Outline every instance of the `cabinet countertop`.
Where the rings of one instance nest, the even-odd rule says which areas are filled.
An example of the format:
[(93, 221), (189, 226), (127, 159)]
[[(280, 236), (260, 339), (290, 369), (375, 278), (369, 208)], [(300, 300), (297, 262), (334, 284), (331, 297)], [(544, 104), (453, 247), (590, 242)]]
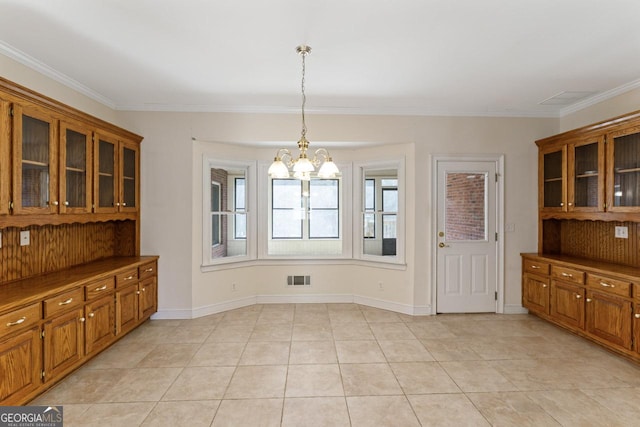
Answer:
[(142, 256), (138, 257), (111, 257), (53, 272), (15, 281), (0, 285), (0, 313), (16, 308), (22, 305), (40, 301), (46, 297), (115, 274), (122, 270), (157, 260), (159, 256)]

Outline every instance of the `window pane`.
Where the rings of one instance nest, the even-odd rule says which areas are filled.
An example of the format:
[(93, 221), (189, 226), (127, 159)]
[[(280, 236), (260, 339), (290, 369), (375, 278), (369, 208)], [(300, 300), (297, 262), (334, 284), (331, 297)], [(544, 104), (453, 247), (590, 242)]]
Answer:
[(363, 236), (366, 238), (375, 238), (375, 214), (371, 213), (365, 213), (363, 219)]
[(273, 209), (292, 208), (300, 208), (301, 206), (302, 182), (298, 180), (288, 179), (274, 179), (272, 182)]
[(310, 180), (310, 206), (312, 209), (321, 208), (329, 208), (338, 209), (338, 180)]
[(375, 179), (365, 179), (365, 191), (364, 193), (365, 197), (364, 206), (364, 210), (375, 210)]
[(211, 225), (212, 235), (212, 245), (219, 245), (220, 243), (220, 218), (221, 220), (220, 215), (216, 214), (212, 214), (212, 221)]
[(302, 226), (301, 211), (300, 209), (292, 210), (278, 210), (274, 209), (272, 212), (272, 238), (302, 238)]
[(221, 193), (220, 188), (220, 184), (216, 182), (212, 182), (211, 187), (211, 211), (214, 212), (219, 212), (221, 207), (221, 203), (220, 197)]
[(384, 212), (398, 212), (398, 193), (397, 189), (382, 189), (382, 199), (383, 204), (382, 208)]
[(245, 209), (245, 178), (235, 178), (235, 210), (240, 211)]
[(467, 240), (486, 240), (486, 226), (487, 222), (485, 218), (486, 188), (487, 175), (483, 174), (471, 173), (447, 173), (446, 182), (445, 228), (447, 241)]
[(381, 179), (381, 186), (384, 187), (397, 187), (398, 185), (398, 180), (396, 179)]
[(396, 225), (397, 219), (396, 215), (382, 215), (383, 227), (383, 238), (396, 238), (397, 236), (396, 229)]
[(309, 227), (310, 238), (339, 238), (339, 227), (338, 210), (315, 210), (310, 213), (310, 229)]
[(235, 217), (235, 225), (234, 238), (237, 239), (246, 239), (246, 214), (236, 214)]

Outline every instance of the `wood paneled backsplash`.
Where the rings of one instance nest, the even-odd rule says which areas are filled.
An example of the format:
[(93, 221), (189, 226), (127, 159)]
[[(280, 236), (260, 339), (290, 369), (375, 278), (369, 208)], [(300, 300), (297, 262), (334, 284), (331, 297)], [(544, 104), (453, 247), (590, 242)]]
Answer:
[[(78, 223), (58, 225), (32, 226), (22, 228), (10, 227), (2, 229), (2, 248), (0, 248), (0, 284), (15, 280), (34, 276), (38, 274), (50, 272), (112, 256), (135, 256), (135, 221), (110, 221), (83, 224)], [(20, 231), (30, 230), (30, 244), (26, 246), (20, 246)]]
[[(639, 242), (640, 234), (638, 230), (640, 223), (630, 222), (615, 222), (568, 220), (544, 220), (543, 253), (554, 254), (561, 254), (569, 256), (632, 266), (640, 266)], [(614, 238), (615, 226), (624, 226), (628, 228), (628, 239)]]

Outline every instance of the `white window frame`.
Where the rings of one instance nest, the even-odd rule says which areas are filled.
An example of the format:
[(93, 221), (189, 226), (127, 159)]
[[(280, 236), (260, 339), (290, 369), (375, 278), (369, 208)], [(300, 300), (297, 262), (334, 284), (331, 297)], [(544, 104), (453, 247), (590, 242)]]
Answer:
[[(339, 194), (339, 229), (341, 234), (342, 250), (341, 254), (323, 255), (306, 254), (302, 255), (269, 255), (268, 246), (271, 236), (271, 206), (272, 200), (271, 187), (271, 180), (267, 172), (269, 163), (260, 163), (258, 167), (259, 178), (258, 183), (258, 193), (267, 196), (258, 198), (258, 211), (265, 213), (260, 215), (258, 226), (258, 258), (268, 260), (319, 260), (349, 260), (353, 258), (352, 235), (349, 231), (352, 225), (352, 184), (351, 164), (336, 164), (341, 172), (338, 188)], [(311, 241), (336, 240), (315, 238)]]
[[(232, 264), (255, 260), (257, 256), (257, 223), (255, 213), (257, 204), (256, 199), (257, 190), (256, 179), (256, 162), (244, 161), (225, 160), (211, 154), (203, 154), (202, 193), (203, 198), (202, 209), (202, 271), (215, 270), (215, 266)], [(211, 168), (224, 169), (241, 169), (245, 171), (245, 208), (243, 212), (246, 216), (247, 225), (246, 236), (246, 251), (245, 255), (216, 258), (211, 257), (212, 240), (211, 217)], [(228, 227), (233, 230), (236, 212), (230, 211), (228, 215)], [(229, 187), (227, 197), (235, 202), (234, 186), (227, 183)], [(228, 239), (235, 240), (235, 232), (226, 231), (228, 236), (221, 236), (221, 239)], [(231, 175), (231, 181), (238, 176)]]
[[(353, 204), (353, 223), (354, 259), (373, 262), (400, 265), (405, 265), (405, 251), (406, 239), (405, 230), (406, 214), (405, 199), (406, 191), (405, 168), (405, 157), (380, 161), (368, 161), (358, 162), (353, 165), (355, 169), (353, 187), (354, 191)], [(364, 254), (364, 215), (365, 211), (364, 200), (366, 171), (384, 170), (393, 169), (397, 170), (397, 179), (398, 203), (396, 236), (396, 256)], [(376, 220), (376, 236), (378, 232), (378, 222), (382, 222), (382, 214)]]

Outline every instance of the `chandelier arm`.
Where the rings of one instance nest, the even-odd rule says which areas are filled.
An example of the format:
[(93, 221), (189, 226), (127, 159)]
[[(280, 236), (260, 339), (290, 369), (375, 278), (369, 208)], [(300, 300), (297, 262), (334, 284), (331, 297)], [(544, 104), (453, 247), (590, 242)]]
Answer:
[(279, 159), (289, 167), (291, 167), (292, 166), (294, 162), (293, 157), (289, 149), (284, 148), (280, 148), (277, 153), (276, 155), (276, 159)]

